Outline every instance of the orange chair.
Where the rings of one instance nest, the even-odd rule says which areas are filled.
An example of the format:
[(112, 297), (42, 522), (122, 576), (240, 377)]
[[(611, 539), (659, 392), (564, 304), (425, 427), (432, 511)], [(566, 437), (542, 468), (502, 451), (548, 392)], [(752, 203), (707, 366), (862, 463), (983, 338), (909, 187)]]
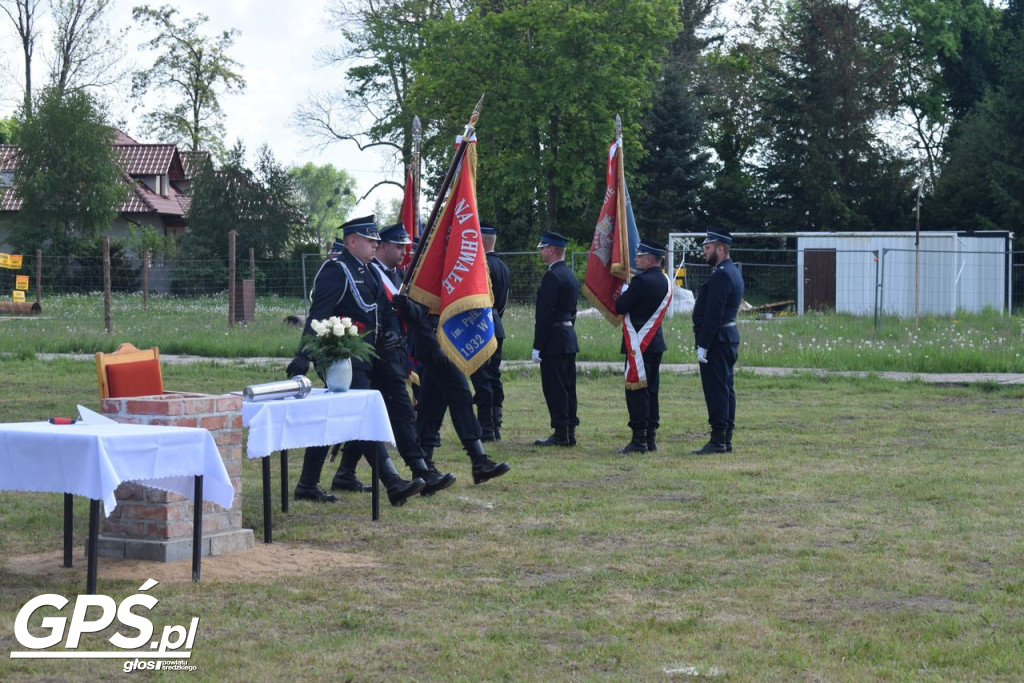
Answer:
[(122, 343), (113, 353), (96, 352), (95, 356), (100, 398), (118, 398), (164, 394), (158, 346), (142, 351), (130, 343)]

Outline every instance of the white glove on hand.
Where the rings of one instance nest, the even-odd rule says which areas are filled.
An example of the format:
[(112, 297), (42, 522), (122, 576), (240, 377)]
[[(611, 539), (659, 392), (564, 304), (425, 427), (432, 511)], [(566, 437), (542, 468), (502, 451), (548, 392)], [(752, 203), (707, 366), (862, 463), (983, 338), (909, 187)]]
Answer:
[(702, 347), (697, 347), (697, 359), (699, 363), (708, 363), (707, 354), (707, 349)]
[(619, 290), (619, 295), (623, 294), (628, 290), (629, 284), (624, 282), (621, 287), (620, 292)]
[(540, 363), (541, 361), (540, 351), (537, 348), (532, 350), (531, 360), (536, 363)]

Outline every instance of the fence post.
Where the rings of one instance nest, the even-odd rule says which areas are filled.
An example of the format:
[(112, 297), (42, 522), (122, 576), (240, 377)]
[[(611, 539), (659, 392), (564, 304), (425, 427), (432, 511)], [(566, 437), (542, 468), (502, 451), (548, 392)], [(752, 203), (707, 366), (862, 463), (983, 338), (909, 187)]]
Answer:
[(111, 267), (110, 260), (110, 238), (106, 234), (103, 238), (103, 277), (104, 299), (104, 319), (105, 329), (108, 334), (112, 332), (111, 305), (111, 282), (110, 271)]
[(233, 230), (228, 232), (228, 246), (229, 268), (228, 277), (229, 281), (228, 294), (228, 328), (234, 327), (235, 317), (235, 297), (236, 293), (235, 288), (236, 264), (236, 231)]
[(148, 310), (148, 274), (150, 255), (149, 250), (145, 250), (143, 254), (142, 273), (143, 298), (144, 310)]
[(42, 288), (41, 284), (42, 280), (41, 275), (42, 277), (42, 253), (41, 249), (37, 249), (36, 252), (36, 303), (41, 305), (42, 292)]

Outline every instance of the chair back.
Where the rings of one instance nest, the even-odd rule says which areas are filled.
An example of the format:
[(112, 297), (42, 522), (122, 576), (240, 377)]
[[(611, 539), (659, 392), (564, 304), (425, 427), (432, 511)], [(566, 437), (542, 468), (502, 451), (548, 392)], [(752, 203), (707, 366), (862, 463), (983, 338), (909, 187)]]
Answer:
[(142, 350), (129, 343), (122, 343), (113, 353), (96, 352), (95, 356), (100, 398), (118, 398), (164, 394), (158, 346)]

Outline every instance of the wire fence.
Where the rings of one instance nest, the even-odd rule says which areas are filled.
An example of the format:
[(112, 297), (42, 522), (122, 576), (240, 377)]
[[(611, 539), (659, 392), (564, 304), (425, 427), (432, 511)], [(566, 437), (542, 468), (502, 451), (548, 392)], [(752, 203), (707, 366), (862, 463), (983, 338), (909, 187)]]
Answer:
[[(745, 299), (750, 305), (803, 312), (826, 309), (860, 315), (954, 315), (959, 311), (997, 310), (1006, 313), (1019, 312), (1024, 304), (1024, 253), (884, 249), (878, 250), (764, 250), (736, 248), (731, 254), (745, 278)], [(117, 293), (152, 293), (180, 297), (220, 295), (229, 290), (228, 265), (224, 260), (152, 260), (148, 263), (121, 255), (111, 256), (110, 288)], [(103, 258), (24, 255), (20, 269), (0, 268), (0, 302), (24, 297), (29, 302), (43, 299), (49, 294), (90, 294), (104, 291)], [(256, 297), (268, 296), (306, 298), (323, 257), (309, 254), (301, 259), (239, 262), (236, 279), (248, 282), (245, 291)], [(510, 302), (531, 304), (546, 267), (535, 251), (499, 253), (510, 269)], [(694, 254), (672, 254), (677, 284), (696, 293), (710, 274), (710, 268)], [(582, 283), (585, 273), (587, 252), (574, 252), (566, 256)]]

